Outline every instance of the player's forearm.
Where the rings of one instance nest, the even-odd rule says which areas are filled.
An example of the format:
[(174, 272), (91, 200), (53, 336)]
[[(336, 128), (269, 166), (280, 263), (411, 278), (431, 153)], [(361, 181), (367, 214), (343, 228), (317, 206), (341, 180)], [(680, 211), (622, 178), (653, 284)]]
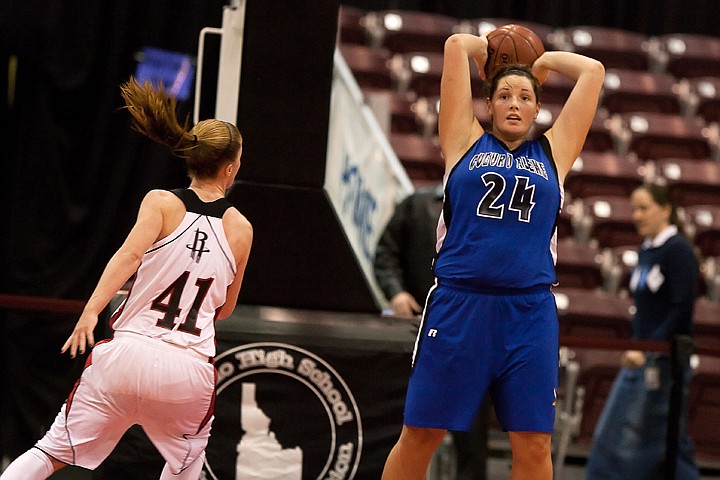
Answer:
[(113, 297), (123, 286), (140, 265), (141, 257), (133, 253), (120, 250), (110, 259), (95, 289), (87, 303), (84, 309), (87, 312), (99, 315)]
[(564, 51), (549, 51), (541, 55), (536, 62), (537, 66), (546, 68), (551, 71), (554, 71), (568, 77), (573, 80), (578, 80), (582, 75), (597, 76), (601, 82), (604, 75), (604, 67), (599, 61), (576, 53)]
[(451, 55), (455, 53), (461, 54), (480, 62), (484, 64), (487, 58), (487, 38), (470, 34), (457, 33), (452, 35), (446, 40), (445, 47), (445, 55)]

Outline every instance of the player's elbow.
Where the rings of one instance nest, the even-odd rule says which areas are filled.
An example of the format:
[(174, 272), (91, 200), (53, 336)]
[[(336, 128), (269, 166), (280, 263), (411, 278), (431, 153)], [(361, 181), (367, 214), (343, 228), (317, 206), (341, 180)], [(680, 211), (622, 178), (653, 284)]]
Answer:
[(231, 316), (236, 306), (236, 302), (232, 301), (228, 301), (217, 311), (216, 318), (218, 320), (224, 320)]
[(444, 49), (446, 53), (450, 51), (465, 50), (466, 48), (466, 40), (467, 34), (458, 33), (454, 33), (447, 38), (444, 45)]
[(600, 61), (593, 59), (590, 60), (587, 70), (591, 76), (601, 79), (604, 79), (605, 73), (605, 67)]
[(115, 257), (121, 264), (130, 266), (136, 268), (140, 265), (143, 256), (143, 252), (138, 252), (128, 249), (122, 248), (116, 253)]

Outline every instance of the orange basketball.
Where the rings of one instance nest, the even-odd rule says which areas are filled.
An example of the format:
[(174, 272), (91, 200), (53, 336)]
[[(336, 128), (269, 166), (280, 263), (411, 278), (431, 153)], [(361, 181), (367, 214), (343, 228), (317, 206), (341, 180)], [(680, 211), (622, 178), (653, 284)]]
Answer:
[(488, 58), (485, 65), (485, 72), (488, 78), (491, 76), (498, 67), (504, 64), (523, 64), (531, 66), (537, 58), (545, 52), (544, 46), (542, 40), (531, 30), (518, 24), (510, 24), (499, 27), (487, 34), (488, 44)]

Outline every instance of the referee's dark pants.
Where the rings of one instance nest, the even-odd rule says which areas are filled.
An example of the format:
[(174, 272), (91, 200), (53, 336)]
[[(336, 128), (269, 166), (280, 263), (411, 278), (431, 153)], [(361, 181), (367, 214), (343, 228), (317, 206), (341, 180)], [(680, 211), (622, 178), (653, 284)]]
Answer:
[(487, 476), (488, 440), (488, 418), (490, 411), (490, 401), (487, 396), (469, 432), (452, 432), (454, 442), (457, 454), (457, 475), (456, 480), (486, 480)]

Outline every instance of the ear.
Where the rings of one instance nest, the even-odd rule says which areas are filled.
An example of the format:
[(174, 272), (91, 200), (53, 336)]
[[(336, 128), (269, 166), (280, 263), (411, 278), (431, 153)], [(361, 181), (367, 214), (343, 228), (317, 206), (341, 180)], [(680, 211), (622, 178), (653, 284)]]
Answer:
[(673, 211), (672, 205), (668, 203), (669, 204), (662, 205), (662, 208), (666, 218), (670, 223), (670, 219), (672, 216), (672, 209)]

